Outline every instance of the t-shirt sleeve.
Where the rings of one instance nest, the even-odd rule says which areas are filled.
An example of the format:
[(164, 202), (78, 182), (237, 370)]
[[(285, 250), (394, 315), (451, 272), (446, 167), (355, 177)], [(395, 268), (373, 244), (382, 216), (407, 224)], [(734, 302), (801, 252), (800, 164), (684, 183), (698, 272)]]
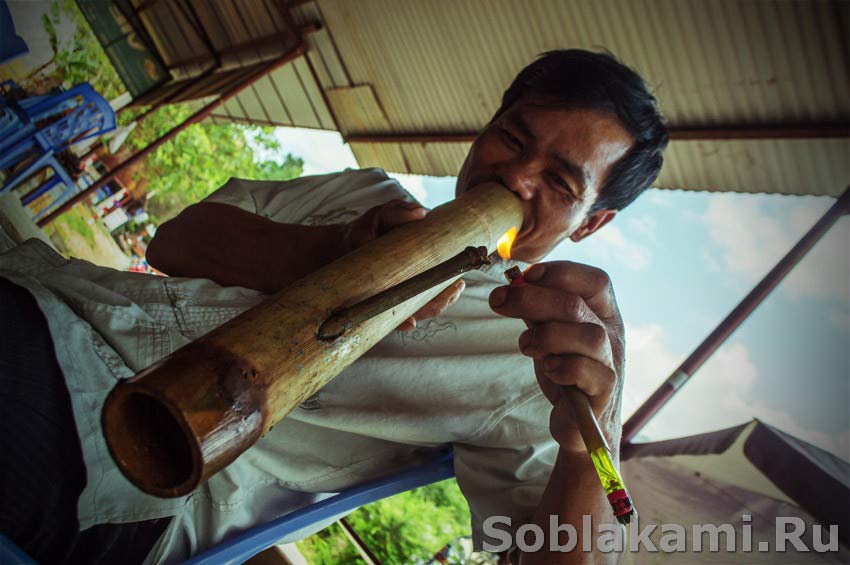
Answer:
[(223, 185), (215, 191), (203, 199), (202, 202), (208, 202), (226, 204), (237, 207), (243, 210), (253, 213), (258, 213), (257, 206), (251, 193), (250, 186), (251, 181), (232, 177)]
[[(485, 540), (493, 546), (502, 545), (507, 534), (514, 541), (516, 529), (531, 520), (538, 506), (555, 463), (558, 447), (548, 430), (548, 417), (552, 408), (542, 392), (514, 409), (494, 426), (477, 437), (454, 445), (456, 480), (470, 507), (474, 551), (482, 551)], [(503, 532), (494, 537), (485, 533), (484, 522), (490, 517), (501, 517), (491, 524), (493, 529)]]
[(320, 225), (349, 222), (373, 207), (395, 199), (415, 201), (412, 197), (395, 179), (388, 177), (384, 171), (378, 169), (348, 170), (342, 172), (323, 175), (306, 176), (285, 181), (261, 181), (233, 178), (215, 192), (205, 198), (203, 202), (214, 202), (232, 205), (281, 223)]

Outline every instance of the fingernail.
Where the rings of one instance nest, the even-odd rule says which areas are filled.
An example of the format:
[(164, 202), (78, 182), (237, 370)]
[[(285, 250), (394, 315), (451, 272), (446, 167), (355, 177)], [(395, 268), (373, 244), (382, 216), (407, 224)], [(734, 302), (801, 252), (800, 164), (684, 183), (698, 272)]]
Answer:
[(506, 301), (508, 290), (507, 286), (501, 286), (493, 290), (490, 295), (489, 300), (491, 307), (499, 307)]
[(544, 264), (537, 263), (533, 265), (527, 269), (523, 275), (526, 280), (530, 282), (533, 282), (540, 279), (543, 275), (546, 268)]
[(557, 369), (560, 363), (558, 359), (552, 357), (548, 357), (544, 359), (542, 366), (544, 372), (551, 372)]
[(527, 330), (521, 334), (519, 338), (519, 346), (521, 350), (525, 350), (527, 346), (532, 342), (533, 335), (531, 330)]

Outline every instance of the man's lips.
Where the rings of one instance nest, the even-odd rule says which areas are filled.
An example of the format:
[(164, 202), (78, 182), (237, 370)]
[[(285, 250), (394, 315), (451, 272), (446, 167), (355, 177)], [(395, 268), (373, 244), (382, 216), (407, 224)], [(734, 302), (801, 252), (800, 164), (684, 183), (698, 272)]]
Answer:
[(520, 243), (533, 232), (534, 226), (534, 216), (531, 209), (531, 202), (527, 201), (522, 201), (523, 209), (523, 222), (518, 231), (514, 244)]
[[(519, 229), (516, 237), (511, 248), (516, 249), (518, 243), (521, 243), (523, 239), (532, 232), (534, 227), (533, 214), (531, 209), (531, 202), (527, 201), (521, 201), (523, 209), (523, 222)], [(470, 183), (466, 189), (476, 186), (485, 182), (490, 182), (502, 185), (504, 187), (510, 190), (510, 188), (498, 178), (490, 178)]]

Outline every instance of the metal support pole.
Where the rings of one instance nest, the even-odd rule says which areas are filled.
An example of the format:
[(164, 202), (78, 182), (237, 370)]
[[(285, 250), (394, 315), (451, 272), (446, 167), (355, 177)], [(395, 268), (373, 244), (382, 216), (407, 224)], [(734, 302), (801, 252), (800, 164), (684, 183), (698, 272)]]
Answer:
[(345, 518), (341, 518), (338, 523), (339, 523), (345, 535), (355, 548), (362, 560), (368, 565), (381, 565), (381, 562), (374, 554)]
[(831, 227), (844, 215), (850, 214), (850, 185), (833, 205), (822, 217), (753, 289), (672, 374), (634, 413), (624, 424), (622, 435), (622, 445), (626, 446), (654, 416), (748, 317), (800, 261)]
[(103, 186), (120, 173), (142, 160), (150, 153), (174, 137), (189, 126), (206, 118), (217, 108), (265, 75), (290, 62), (304, 53), (303, 43), (278, 59), (262, 66), (245, 80), (226, 91), (217, 99), (203, 107), (182, 123), (176, 126), (122, 163), (91, 185), (61, 205), (57, 209), (38, 221), (38, 227), (44, 227), (75, 205)]

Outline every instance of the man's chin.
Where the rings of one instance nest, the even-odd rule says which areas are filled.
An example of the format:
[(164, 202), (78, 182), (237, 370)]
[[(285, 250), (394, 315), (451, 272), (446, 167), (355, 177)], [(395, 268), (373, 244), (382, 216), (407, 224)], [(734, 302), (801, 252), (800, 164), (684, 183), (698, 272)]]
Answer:
[(533, 263), (539, 261), (541, 257), (537, 254), (531, 253), (527, 250), (521, 249), (512, 249), (509, 260), (512, 261), (524, 263)]
[(531, 249), (520, 246), (513, 249), (512, 248), (510, 260), (530, 264), (537, 263), (545, 260), (554, 248), (546, 249), (537, 248)]

